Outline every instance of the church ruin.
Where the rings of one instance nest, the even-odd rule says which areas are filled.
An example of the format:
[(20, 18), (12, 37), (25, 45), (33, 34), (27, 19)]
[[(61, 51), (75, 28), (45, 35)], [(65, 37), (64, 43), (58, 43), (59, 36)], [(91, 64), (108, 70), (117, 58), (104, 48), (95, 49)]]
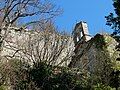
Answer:
[[(5, 37), (3, 44), (3, 46), (1, 52), (1, 60), (7, 58), (17, 58), (23, 60), (28, 60), (26, 61), (32, 62), (36, 60), (43, 60), (50, 63), (54, 65), (58, 64), (61, 66), (68, 66), (72, 68), (78, 68), (86, 70), (90, 72), (98, 72), (103, 70), (104, 72), (104, 64), (106, 60), (113, 62), (110, 60), (114, 60), (116, 65), (120, 65), (119, 52), (118, 48), (117, 50), (118, 43), (114, 38), (107, 34), (101, 35), (102, 34), (97, 34), (93, 37), (92, 38), (89, 34), (88, 27), (86, 22), (80, 21), (82, 22), (77, 23), (75, 27), (73, 32), (73, 36), (67, 36), (61, 35), (57, 33), (40, 32), (32, 31), (27, 31), (25, 30), (21, 31), (17, 30), (17, 31), (13, 28), (8, 28), (7, 37)], [(101, 69), (101, 70), (99, 69), (100, 67)]]
[(112, 60), (114, 61), (115, 59), (116, 65), (120, 65), (120, 61), (116, 59), (120, 57), (119, 54), (120, 53), (116, 48), (116, 47), (118, 44), (118, 42), (113, 38), (109, 35), (108, 34), (100, 35), (102, 34), (97, 34), (93, 37), (90, 36), (88, 30), (87, 23), (82, 21), (82, 22), (77, 23), (73, 32), (73, 39), (75, 44), (75, 48), (74, 52), (75, 54), (72, 59), (72, 60), (69, 65), (69, 67), (76, 68), (78, 68), (86, 70), (90, 72), (99, 72), (104, 71), (105, 66), (104, 65), (105, 62), (108, 61), (112, 62)]

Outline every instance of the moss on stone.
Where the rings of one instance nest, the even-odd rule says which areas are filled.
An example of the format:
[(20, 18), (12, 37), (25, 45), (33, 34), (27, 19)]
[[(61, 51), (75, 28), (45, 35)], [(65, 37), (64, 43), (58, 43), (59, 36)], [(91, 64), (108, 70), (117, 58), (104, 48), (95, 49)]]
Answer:
[(105, 44), (104, 36), (99, 34), (98, 34), (93, 38), (95, 45), (95, 47), (98, 49), (103, 49), (103, 47), (104, 47), (106, 43)]
[[(95, 46), (97, 49), (104, 50), (108, 48), (108, 46), (112, 44), (114, 40), (111, 36), (107, 35), (102, 35), (98, 34), (93, 38), (95, 45)], [(111, 48), (112, 48), (112, 47), (111, 46)]]

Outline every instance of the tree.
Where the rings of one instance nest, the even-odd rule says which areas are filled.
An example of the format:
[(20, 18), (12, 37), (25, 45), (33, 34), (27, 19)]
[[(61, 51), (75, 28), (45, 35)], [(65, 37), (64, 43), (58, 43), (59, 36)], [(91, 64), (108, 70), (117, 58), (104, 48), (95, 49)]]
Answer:
[[(22, 27), (26, 28), (27, 26), (31, 27), (33, 24), (40, 25), (42, 24), (42, 20), (43, 21), (46, 23), (53, 18), (61, 13), (61, 9), (56, 7), (50, 0), (0, 0), (0, 49), (2, 49), (4, 39), (6, 38), (9, 32), (10, 32), (8, 28), (12, 26), (16, 26), (18, 24), (16, 23), (22, 22), (22, 24), (16, 27)], [(24, 22), (25, 20), (25, 24)]]
[[(2, 25), (6, 26), (10, 26), (12, 25), (19, 20), (21, 20), (23, 18), (29, 18), (29, 21), (25, 23), (25, 25), (32, 24), (32, 23), (36, 23), (40, 22), (41, 19), (47, 20), (52, 18), (58, 15), (59, 13), (60, 15), (60, 9), (55, 7), (55, 5), (51, 4), (53, 3), (48, 0), (0, 0), (0, 16), (2, 16)], [(30, 18), (34, 19), (35, 20), (30, 20)], [(36, 18), (38, 19), (35, 19)]]
[[(115, 12), (115, 16), (113, 13), (109, 13), (111, 14), (105, 17), (107, 21), (106, 25), (113, 27), (111, 28), (114, 29), (114, 31), (112, 35), (116, 40), (119, 44), (119, 46), (118, 44), (116, 48), (118, 52), (120, 48), (120, 0), (113, 0), (113, 4)], [(117, 90), (118, 90), (118, 89), (120, 86), (120, 71), (118, 68), (117, 71), (115, 67), (113, 71), (113, 73), (112, 71), (110, 78), (111, 76), (110, 81), (110, 86), (117, 88), (115, 89)], [(120, 59), (118, 57), (118, 60), (116, 58), (116, 62)]]
[(2, 57), (4, 57), (8, 59), (17, 58), (21, 60), (27, 60), (29, 62), (43, 61), (50, 64), (55, 65), (63, 65), (63, 62), (66, 67), (68, 65), (71, 59), (71, 55), (74, 49), (74, 43), (72, 41), (72, 37), (66, 34), (61, 34), (57, 32), (55, 27), (54, 26), (50, 21), (49, 23), (45, 23), (39, 27), (40, 30), (34, 30), (36, 31), (31, 30), (27, 31), (21, 30), (23, 31), (19, 31), (19, 27), (15, 32), (13, 28), (12, 27), (9, 34), (8, 32), (8, 34), (4, 41), (3, 49), (1, 53)]
[(112, 13), (111, 13), (107, 16), (105, 16), (105, 17), (107, 21), (106, 25), (113, 27), (111, 28), (115, 30), (114, 31), (112, 35), (117, 35), (118, 34), (119, 36), (120, 32), (120, 0), (113, 0), (113, 4), (114, 8), (116, 14), (115, 15)]

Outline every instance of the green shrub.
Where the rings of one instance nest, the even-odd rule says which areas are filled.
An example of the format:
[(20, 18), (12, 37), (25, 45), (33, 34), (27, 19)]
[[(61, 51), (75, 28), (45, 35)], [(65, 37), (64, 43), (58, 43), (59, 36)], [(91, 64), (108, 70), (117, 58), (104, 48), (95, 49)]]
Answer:
[(34, 83), (35, 81), (35, 83), (38, 87), (42, 87), (45, 82), (46, 84), (46, 80), (47, 82), (48, 80), (52, 74), (52, 67), (47, 65), (46, 63), (42, 62), (38, 62), (34, 63), (33, 67), (31, 67), (29, 72), (30, 76), (30, 78)]
[(98, 78), (87, 76), (90, 75), (86, 73), (82, 73), (85, 71), (81, 71), (78, 69), (72, 69), (64, 67), (54, 67), (43, 62), (34, 62), (33, 65), (30, 66), (28, 63), (22, 62), (20, 60), (14, 61), (16, 60), (11, 60), (8, 62), (3, 64), (0, 69), (1, 69), (0, 73), (3, 77), (1, 81), (2, 82), (0, 88), (0, 90), (5, 90), (4, 84), (6, 87), (7, 85), (11, 87), (11, 90), (113, 90), (112, 88), (106, 85), (102, 84), (102, 82), (98, 80), (100, 79)]
[(0, 88), (0, 90), (7, 90), (6, 87), (7, 86), (1, 85)]
[(111, 86), (106, 86), (102, 84), (98, 84), (100, 83), (97, 84), (92, 87), (93, 89), (94, 90), (116, 90), (110, 87)]

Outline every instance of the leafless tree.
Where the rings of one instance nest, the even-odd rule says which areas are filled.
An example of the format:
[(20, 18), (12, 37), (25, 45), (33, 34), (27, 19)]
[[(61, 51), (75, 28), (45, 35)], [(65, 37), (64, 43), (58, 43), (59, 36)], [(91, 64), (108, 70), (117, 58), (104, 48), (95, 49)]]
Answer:
[[(45, 20), (51, 19), (52, 18), (58, 15), (59, 13), (60, 15), (60, 10), (61, 12), (60, 8), (56, 8), (56, 6), (52, 4), (50, 0), (0, 0), (0, 11), (2, 18), (2, 24), (5, 26), (10, 26), (12, 25), (20, 19), (25, 18), (25, 20), (29, 19), (28, 22), (27, 21), (25, 25), (32, 24), (32, 23), (36, 23), (40, 22), (40, 20), (41, 18)], [(35, 20), (32, 20), (33, 19)]]
[(14, 26), (18, 25), (16, 24), (22, 22), (22, 24), (16, 27), (23, 27), (21, 28), (29, 26), (32, 24), (41, 25), (42, 23), (42, 21), (47, 22), (54, 17), (60, 14), (61, 13), (61, 9), (56, 7), (55, 4), (54, 6), (50, 0), (0, 0), (0, 48), (2, 48), (2, 45), (5, 38), (8, 35), (9, 31), (8, 27)]
[(45, 62), (49, 64), (58, 65), (68, 65), (69, 61), (70, 63), (71, 55), (74, 49), (74, 45), (72, 39), (72, 37), (66, 34), (61, 34), (57, 32), (56, 33), (56, 28), (54, 26), (51, 22), (44, 24), (40, 29), (44, 28), (44, 30), (28, 31), (20, 31), (14, 32), (13, 28), (11, 32), (10, 32), (5, 40), (3, 53), (4, 57), (9, 58), (18, 58), (22, 60), (28, 60), (28, 62), (44, 61)]
[[(32, 63), (31, 62), (43, 61), (51, 65), (66, 65), (69, 63), (71, 56), (71, 54), (73, 49), (72, 45), (73, 46), (72, 38), (66, 34), (62, 35), (56, 32), (56, 28), (54, 26), (49, 20), (54, 17), (60, 13), (59, 9), (56, 8), (52, 3), (47, 0), (0, 0), (0, 7), (1, 25), (0, 25), (2, 30), (4, 30), (4, 32), (2, 32), (0, 40), (2, 43), (3, 44), (2, 49), (0, 53), (0, 61), (6, 61), (14, 59), (16, 59), (24, 62), (25, 61)], [(27, 25), (34, 24), (35, 27), (34, 30), (26, 30), (22, 28), (18, 28), (12, 27), (16, 22), (17, 24), (20, 19), (25, 18), (27, 21), (28, 17), (30, 20), (30, 16), (31, 18), (32, 19), (28, 22), (24, 23), (25, 27)], [(8, 62), (8, 66), (4, 68), (3, 66), (2, 66), (5, 71), (7, 71), (8, 68), (8, 75), (12, 76), (13, 75), (14, 77), (14, 73), (13, 73), (9, 70), (11, 67), (9, 63)], [(35, 18), (36, 18), (38, 19), (34, 19)], [(34, 20), (32, 21), (33, 18)]]
[[(3, 46), (3, 48), (0, 55), (1, 55), (1, 60), (0, 64), (3, 63), (4, 67), (2, 66), (1, 70), (0, 74), (1, 73), (3, 77), (0, 78), (3, 78), (0, 82), (1, 83), (5, 82), (4, 79), (8, 85), (12, 85), (11, 84), (11, 83), (15, 84), (17, 83), (14, 83), (17, 77), (13, 70), (14, 70), (10, 65), (11, 60), (19, 61), (21, 62), (19, 63), (24, 62), (28, 64), (34, 64), (34, 62), (45, 62), (50, 65), (61, 66), (67, 66), (69, 63), (71, 59), (71, 55), (73, 50), (74, 50), (74, 45), (71, 36), (64, 33), (62, 34), (58, 33), (55, 28), (53, 23), (49, 22), (43, 22), (43, 24), (41, 24), (34, 30), (21, 30), (18, 28), (13, 27), (9, 27), (9, 31), (7, 35), (4, 39)], [(22, 80), (26, 79), (26, 76), (21, 74), (20, 75)], [(22, 71), (21, 66), (22, 68), (24, 64), (17, 68), (20, 69), (24, 74), (24, 70)], [(34, 84), (32, 81), (30, 85), (34, 86)], [(10, 76), (10, 79), (12, 81), (7, 81), (9, 79)], [(8, 78), (6, 75), (10, 75)], [(40, 90), (38, 89), (33, 89), (36, 90)], [(4, 77), (5, 72), (6, 74)], [(8, 79), (6, 80), (6, 77)], [(13, 88), (11, 86), (9, 87)], [(5, 64), (8, 63), (7, 65)], [(15, 86), (14, 84), (13, 86)], [(15, 69), (16, 71), (16, 68)]]

